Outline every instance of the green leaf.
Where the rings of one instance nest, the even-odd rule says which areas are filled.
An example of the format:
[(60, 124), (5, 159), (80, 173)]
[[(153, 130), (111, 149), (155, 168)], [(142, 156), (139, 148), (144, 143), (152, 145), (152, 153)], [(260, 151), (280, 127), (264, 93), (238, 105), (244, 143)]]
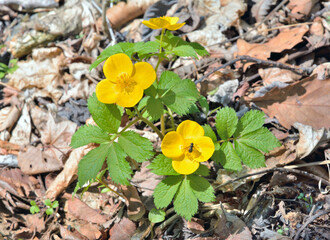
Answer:
[(101, 144), (100, 146), (88, 152), (80, 161), (78, 165), (78, 178), (79, 186), (83, 186), (85, 183), (94, 179), (95, 179), (98, 173), (101, 169), (106, 158), (111, 144)]
[(189, 45), (180, 45), (182, 46), (178, 46), (172, 49), (172, 52), (176, 54), (177, 56), (184, 57), (193, 57), (197, 59), (198, 57), (193, 47)]
[(118, 44), (126, 55), (127, 55), (131, 58), (133, 53), (135, 52), (134, 49), (134, 45), (135, 45), (134, 43), (126, 42), (122, 42), (118, 43)]
[(235, 151), (231, 142), (224, 142), (221, 146), (220, 150), (216, 151), (219, 156), (219, 161), (224, 168), (228, 170), (230, 170), (237, 171), (242, 169), (241, 161), (239, 157)]
[(53, 208), (49, 208), (47, 209), (46, 210), (46, 214), (48, 215), (52, 215), (54, 211)]
[(237, 123), (238, 123), (238, 119), (236, 113), (234, 109), (227, 107), (226, 107), (219, 110), (216, 116), (216, 124), (217, 131), (222, 140), (226, 140), (232, 136), (236, 129)]
[(255, 110), (251, 110), (246, 113), (245, 113), (243, 117), (238, 121), (237, 128), (234, 134), (234, 137), (242, 136), (249, 133), (254, 131), (262, 127), (264, 123), (265, 119), (265, 114), (261, 111)]
[(143, 42), (141, 42), (135, 43), (134, 49), (137, 54), (138, 52), (138, 56), (141, 58), (143, 58), (143, 56), (147, 54), (152, 53), (158, 52), (159, 48), (159, 43), (154, 41), (150, 41), (145, 43)]
[(203, 135), (210, 137), (214, 143), (215, 141), (216, 143), (217, 139), (216, 134), (215, 133), (210, 125), (205, 124), (205, 125), (202, 126), (204, 130), (205, 134)]
[(151, 172), (152, 172), (158, 175), (181, 175), (175, 171), (172, 166), (172, 159), (168, 158), (162, 154), (159, 154), (151, 163), (147, 168), (148, 168), (152, 170)]
[(148, 113), (153, 120), (153, 121), (157, 121), (162, 115), (164, 111), (164, 107), (162, 101), (159, 99), (158, 98), (156, 99), (153, 97), (149, 97), (147, 101), (147, 103), (146, 108)]
[(184, 178), (176, 194), (173, 202), (175, 211), (178, 215), (182, 216), (188, 221), (190, 221), (193, 215), (197, 213), (198, 207), (198, 201), (191, 187), (187, 178)]
[(188, 79), (182, 80), (180, 78), (177, 74), (168, 71), (164, 71), (161, 76), (158, 87), (158, 92), (161, 99), (165, 105), (175, 112), (181, 115), (186, 114), (189, 110), (192, 104), (193, 104), (197, 101), (199, 94), (197, 89), (195, 85), (192, 81)]
[(205, 164), (200, 164), (199, 168), (193, 173), (195, 175), (208, 176), (210, 172), (210, 171), (207, 166), (203, 165)]
[(111, 136), (109, 135), (100, 128), (98, 126), (88, 125), (84, 125), (77, 130), (72, 137), (70, 146), (73, 148), (77, 148), (86, 145), (90, 143), (96, 143), (100, 144), (103, 143), (108, 142), (111, 140)]
[(127, 155), (138, 162), (143, 162), (149, 159), (153, 156), (153, 146), (149, 139), (145, 138), (141, 136), (137, 133), (132, 131), (128, 131), (121, 133), (121, 135), (118, 139), (118, 143), (121, 147), (127, 154)]
[(247, 166), (251, 168), (256, 168), (265, 167), (265, 158), (263, 154), (259, 151), (255, 149), (245, 145), (244, 143), (240, 143), (239, 139), (238, 141), (235, 140), (234, 142), (235, 146), (235, 150), (241, 159), (243, 163)]
[(45, 205), (51, 207), (52, 205), (52, 203), (50, 199), (46, 199), (44, 202)]
[(118, 183), (124, 185), (129, 185), (129, 183), (128, 179), (131, 179), (131, 174), (133, 173), (128, 162), (126, 160), (126, 154), (119, 144), (115, 142), (110, 146), (108, 157), (107, 159), (109, 174), (112, 179), (115, 183)]
[(251, 147), (259, 150), (266, 153), (275, 148), (281, 146), (280, 142), (278, 140), (267, 128), (263, 127), (253, 132), (251, 132), (239, 138), (239, 142)]
[(56, 199), (52, 204), (52, 208), (56, 209), (59, 205), (58, 201)]
[(30, 203), (31, 206), (37, 206), (35, 201), (33, 200), (31, 200)]
[(116, 133), (121, 123), (121, 120), (122, 112), (117, 105), (113, 104), (105, 104), (100, 102), (97, 98), (95, 92), (88, 100), (88, 108), (94, 120), (100, 128), (109, 133)]
[(179, 187), (182, 181), (183, 177), (183, 175), (178, 175), (180, 176), (170, 176), (160, 182), (156, 187), (153, 194), (155, 206), (158, 208), (164, 208), (168, 206), (171, 202)]
[(113, 46), (110, 46), (101, 52), (101, 54), (97, 57), (96, 61), (93, 62), (90, 67), (89, 70), (93, 70), (92, 69), (97, 67), (98, 65), (104, 61), (109, 57), (113, 55), (118, 53), (122, 53), (123, 51), (120, 45), (118, 44), (117, 44)]
[(165, 211), (164, 211), (160, 209), (152, 208), (148, 215), (148, 217), (149, 221), (153, 223), (157, 223), (161, 222), (165, 220)]
[(204, 96), (200, 96), (200, 99), (199, 97), (198, 101), (201, 107), (203, 112), (207, 115), (209, 111), (209, 105), (207, 100)]
[(204, 202), (211, 202), (215, 200), (214, 190), (210, 183), (204, 178), (199, 176), (193, 175), (189, 175), (188, 174), (187, 179), (189, 182), (191, 189), (192, 187), (193, 192), (199, 201)]
[(203, 56), (210, 55), (209, 53), (203, 46), (196, 42), (192, 42), (188, 44), (192, 47), (193, 47), (193, 48), (197, 53), (198, 55)]

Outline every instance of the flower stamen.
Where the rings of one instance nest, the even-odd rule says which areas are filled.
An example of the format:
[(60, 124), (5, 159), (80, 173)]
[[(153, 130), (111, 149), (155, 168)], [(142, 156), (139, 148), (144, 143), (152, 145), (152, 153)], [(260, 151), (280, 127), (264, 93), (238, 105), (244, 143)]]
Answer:
[(117, 81), (118, 87), (124, 91), (125, 92), (129, 94), (129, 93), (133, 92), (134, 89), (137, 84), (132, 78), (130, 78), (129, 74), (125, 72), (123, 72), (117, 76)]

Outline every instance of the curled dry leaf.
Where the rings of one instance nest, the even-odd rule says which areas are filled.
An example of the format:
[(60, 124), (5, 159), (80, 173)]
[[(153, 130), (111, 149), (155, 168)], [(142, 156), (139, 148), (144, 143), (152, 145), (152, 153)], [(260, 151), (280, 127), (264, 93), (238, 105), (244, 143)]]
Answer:
[(16, 106), (12, 106), (10, 107), (5, 107), (0, 110), (0, 123), (1, 121), (0, 128), (0, 132), (6, 129), (11, 130), (12, 127), (14, 126), (18, 119), (21, 113), (21, 112)]
[(31, 124), (31, 119), (29, 114), (29, 110), (27, 104), (25, 104), (22, 110), (22, 112), (21, 116), (18, 121), (15, 128), (13, 129), (11, 139), (10, 137), (10, 142), (13, 143), (20, 145), (26, 145), (30, 143), (31, 129), (32, 129)]
[(110, 236), (109, 240), (130, 240), (133, 235), (134, 235), (136, 228), (135, 223), (128, 219), (129, 218), (124, 217), (120, 222), (115, 224), (110, 230)]
[(282, 125), (288, 129), (296, 122), (311, 126), (317, 129), (323, 127), (330, 128), (330, 94), (329, 96), (330, 88), (330, 79), (322, 80), (318, 80), (314, 74), (314, 76), (306, 78), (300, 81), (282, 88), (274, 88), (261, 97), (253, 98), (252, 101), (256, 103), (265, 113), (271, 117), (276, 117)]
[[(241, 39), (237, 39), (237, 44), (238, 50), (237, 55), (246, 55), (264, 60), (267, 60), (270, 56), (271, 52), (281, 52), (286, 49), (290, 49), (303, 40), (302, 38), (309, 28), (305, 25), (302, 26), (291, 29), (285, 29), (282, 31), (275, 37), (271, 39), (266, 43), (262, 44), (251, 44)], [(245, 70), (249, 66), (254, 63), (250, 63), (244, 65)], [(241, 65), (240, 63), (237, 65)]]
[(290, 83), (300, 79), (301, 77), (301, 75), (295, 73), (289, 70), (277, 68), (270, 68), (264, 69), (260, 68), (259, 70), (258, 68), (258, 72), (261, 77), (263, 81), (264, 85), (268, 85), (276, 81), (287, 83)]
[(252, 6), (251, 13), (252, 11), (252, 16), (257, 20), (255, 21), (259, 22), (267, 15), (268, 11), (272, 5), (273, 4), (273, 0), (254, 0), (252, 1), (256, 3)]
[(121, 186), (121, 187), (123, 195), (125, 196), (127, 200), (125, 203), (126, 203), (128, 208), (127, 211), (128, 216), (131, 220), (135, 220), (136, 221), (143, 217), (143, 216), (145, 213), (145, 208), (143, 203), (142, 202), (136, 189), (134, 186), (123, 186), (125, 185)]
[(286, 6), (292, 11), (288, 14), (291, 16), (297, 19), (301, 19), (309, 15), (313, 7), (317, 2), (318, 1), (312, 0), (290, 0), (289, 4)]
[(46, 193), (46, 198), (53, 200), (67, 188), (71, 182), (75, 180), (77, 177), (78, 164), (82, 157), (86, 155), (91, 149), (92, 151), (92, 147), (85, 146), (73, 150), (70, 155), (64, 166), (63, 170), (59, 173), (55, 179), (51, 184), (47, 190)]

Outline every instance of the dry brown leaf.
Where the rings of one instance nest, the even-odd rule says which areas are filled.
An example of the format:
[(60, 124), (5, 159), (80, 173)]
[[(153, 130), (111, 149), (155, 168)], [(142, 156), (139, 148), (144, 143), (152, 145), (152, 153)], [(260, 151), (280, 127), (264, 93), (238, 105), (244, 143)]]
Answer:
[(17, 121), (20, 115), (21, 111), (15, 106), (10, 106), (12, 107), (5, 107), (0, 110), (0, 123), (1, 121), (0, 128), (0, 132), (6, 129), (10, 130), (15, 124)]
[(78, 148), (73, 150), (70, 155), (64, 166), (64, 168), (61, 172), (51, 184), (47, 190), (46, 194), (46, 198), (47, 198), (53, 201), (60, 194), (69, 186), (69, 184), (77, 178), (76, 174), (78, 169), (78, 164), (82, 157), (86, 155), (93, 147), (83, 146), (85, 147)]
[(258, 72), (261, 77), (263, 81), (264, 85), (268, 85), (276, 81), (278, 81), (286, 83), (290, 83), (300, 79), (301, 77), (301, 75), (295, 73), (289, 70), (277, 68), (270, 68), (264, 69), (260, 68), (259, 70), (258, 68)]
[(45, 90), (49, 95), (52, 98), (56, 101), (62, 96), (62, 92), (56, 88), (60, 82), (61, 76), (61, 68), (65, 63), (64, 59), (65, 59), (61, 49), (56, 47), (46, 48), (34, 49), (32, 53), (32, 60), (22, 61), (17, 62), (18, 68), (14, 73), (8, 75), (9, 82), (8, 85), (12, 86), (21, 90), (26, 88), (30, 88), (34, 87)]
[(69, 214), (73, 216), (78, 219), (86, 221), (90, 223), (101, 224), (105, 223), (108, 219), (105, 215), (101, 215), (97, 210), (90, 208), (87, 204), (83, 202), (79, 199), (75, 197), (73, 198), (71, 194), (66, 193), (64, 196), (67, 200), (66, 204), (65, 205), (65, 211)]
[(317, 79), (316, 76), (312, 76), (280, 89), (276, 87), (266, 93), (263, 97), (253, 98), (252, 101), (256, 103), (265, 113), (271, 117), (276, 117), (282, 125), (288, 129), (296, 122), (299, 122), (305, 125), (309, 125), (317, 129), (323, 127), (330, 128), (330, 114), (329, 116), (330, 108), (330, 78), (322, 81)]
[[(260, 59), (267, 60), (270, 56), (271, 52), (281, 52), (286, 49), (290, 49), (300, 42), (301, 42), (304, 35), (309, 29), (307, 25), (302, 25), (302, 26), (290, 29), (285, 29), (281, 32), (275, 37), (270, 40), (266, 43), (262, 44), (251, 44), (241, 39), (237, 39), (237, 44), (238, 50), (237, 55), (246, 55)], [(252, 64), (244, 64), (245, 68)]]
[(17, 123), (15, 128), (13, 129), (11, 139), (10, 137), (10, 142), (15, 144), (22, 145), (26, 145), (30, 143), (31, 130), (32, 128), (31, 123), (31, 119), (29, 113), (29, 108), (26, 103), (22, 109), (22, 113)]
[(313, 0), (290, 0), (289, 4), (287, 6), (291, 11), (290, 16), (291, 16), (297, 19), (301, 19), (309, 15), (313, 7), (317, 1)]
[(254, 0), (252, 1), (256, 3), (252, 6), (251, 12), (253, 17), (255, 17), (256, 21), (259, 22), (267, 15), (268, 11), (273, 3), (273, 0)]
[(85, 236), (84, 236), (76, 230), (74, 229), (71, 231), (67, 229), (61, 225), (60, 226), (60, 232), (62, 239), (79, 240), (90, 240)]
[(193, 233), (198, 234), (200, 234), (204, 232), (205, 231), (204, 224), (204, 220), (198, 218), (194, 218), (194, 217), (189, 221), (185, 221), (185, 223), (188, 229), (190, 229)]
[(312, 35), (316, 35), (323, 36), (324, 32), (324, 28), (322, 23), (322, 19), (320, 17), (316, 17), (313, 22), (313, 23), (310, 28), (310, 34)]
[(109, 240), (130, 240), (133, 235), (135, 232), (136, 227), (134, 223), (135, 222), (133, 222), (127, 218), (124, 217), (120, 222), (115, 224), (110, 230), (110, 236)]
[(125, 202), (128, 208), (127, 210), (127, 214), (130, 219), (136, 221), (143, 217), (143, 216), (145, 213), (145, 208), (143, 203), (142, 202), (136, 189), (134, 186), (126, 186), (122, 185), (121, 187), (123, 195), (126, 197), (127, 201)]

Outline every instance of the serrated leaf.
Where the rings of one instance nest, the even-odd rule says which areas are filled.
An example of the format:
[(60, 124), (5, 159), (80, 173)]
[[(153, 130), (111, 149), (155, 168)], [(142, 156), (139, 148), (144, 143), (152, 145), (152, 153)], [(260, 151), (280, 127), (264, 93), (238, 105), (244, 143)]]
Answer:
[(210, 125), (205, 124), (205, 125), (202, 126), (204, 130), (205, 134), (204, 132), (204, 135), (210, 137), (214, 143), (215, 141), (216, 143), (217, 139), (216, 134), (215, 133)]
[(123, 51), (120, 45), (118, 44), (117, 44), (113, 46), (110, 46), (102, 51), (101, 53), (97, 58), (91, 65), (89, 69), (90, 70), (91, 70), (96, 67), (101, 63), (107, 59), (109, 57), (113, 55), (118, 53), (122, 53)]
[(95, 93), (93, 93), (93, 94), (88, 100), (88, 108), (95, 122), (100, 128), (109, 133), (116, 133), (121, 123), (121, 120), (122, 112), (117, 105), (113, 104), (105, 104), (100, 102), (97, 98)]
[(128, 162), (126, 160), (126, 154), (119, 144), (115, 142), (111, 145), (107, 159), (109, 174), (112, 180), (116, 183), (118, 183), (124, 185), (129, 185), (129, 183), (128, 179), (131, 179), (131, 174), (133, 173)]
[(159, 49), (159, 43), (154, 41), (151, 41), (147, 42), (141, 42), (135, 43), (134, 49), (136, 53), (137, 52), (139, 57), (144, 57), (142, 56), (150, 53), (154, 53), (158, 51)]
[(259, 151), (255, 149), (245, 145), (244, 143), (240, 143), (239, 139), (238, 141), (235, 140), (234, 142), (235, 146), (235, 150), (243, 163), (247, 166), (251, 168), (256, 168), (265, 167), (265, 158), (263, 154)]
[(250, 110), (244, 114), (242, 118), (239, 119), (237, 126), (237, 128), (234, 134), (234, 137), (242, 136), (246, 134), (254, 131), (262, 127), (264, 123), (265, 119), (265, 115), (262, 111), (254, 110)]
[(141, 136), (137, 133), (132, 131), (128, 131), (121, 133), (121, 135), (118, 139), (118, 143), (121, 147), (127, 154), (127, 155), (138, 162), (143, 162), (149, 159), (153, 156), (153, 146), (149, 139), (145, 138)]
[(199, 201), (204, 202), (211, 202), (215, 200), (214, 190), (210, 183), (204, 178), (199, 176), (193, 175), (189, 175), (188, 174), (187, 179), (189, 182), (191, 189), (192, 187), (193, 192)]
[(200, 96), (200, 99), (199, 97), (198, 101), (201, 107), (203, 112), (207, 115), (209, 111), (209, 105), (207, 100), (204, 96)]
[(193, 104), (196, 102), (199, 94), (197, 89), (194, 83), (190, 80), (189, 79), (185, 79), (180, 81), (165, 94), (161, 99), (165, 105), (175, 112), (181, 115), (188, 113), (191, 106)]
[(192, 42), (187, 44), (189, 44), (189, 45), (193, 47), (193, 48), (197, 53), (197, 54), (201, 56), (205, 56), (210, 55), (208, 51), (200, 44), (196, 42)]
[(164, 106), (161, 100), (157, 98), (156, 100), (155, 98), (150, 96), (147, 101), (147, 103), (146, 108), (148, 113), (153, 120), (153, 121), (157, 121), (162, 115), (164, 111)]
[(152, 208), (148, 215), (148, 217), (149, 221), (153, 223), (157, 223), (161, 222), (165, 220), (165, 211), (164, 211), (160, 209)]
[(238, 120), (235, 110), (231, 108), (227, 107), (226, 107), (219, 110), (216, 116), (216, 124), (217, 131), (222, 140), (226, 140), (232, 136), (235, 131), (237, 126)]
[(152, 172), (158, 175), (181, 175), (175, 171), (172, 166), (172, 159), (168, 158), (162, 154), (159, 154), (151, 163), (147, 168), (148, 168), (152, 170), (151, 172)]
[(172, 49), (172, 52), (176, 54), (177, 56), (184, 57), (193, 57), (197, 59), (198, 57), (193, 47), (189, 45), (180, 45), (182, 46), (178, 46)]
[(120, 46), (123, 51), (123, 53), (124, 53), (130, 57), (131, 58), (133, 53), (135, 52), (134, 49), (134, 45), (135, 45), (134, 43), (126, 42), (119, 42), (121, 43), (116, 44)]
[(267, 128), (263, 127), (253, 132), (251, 132), (239, 138), (239, 142), (242, 143), (246, 144), (246, 145), (259, 150), (266, 153), (275, 148), (281, 146), (280, 142), (278, 140)]
[(216, 151), (219, 156), (219, 161), (223, 167), (227, 170), (237, 171), (242, 169), (242, 166), (240, 158), (235, 151), (231, 142), (225, 142), (221, 145), (220, 150)]
[(84, 125), (77, 130), (72, 137), (70, 146), (73, 148), (77, 148), (86, 145), (90, 143), (96, 143), (100, 144), (103, 143), (108, 142), (111, 140), (111, 136), (109, 135), (100, 128), (98, 126), (88, 125)]
[(192, 188), (191, 187), (187, 178), (184, 178), (174, 198), (173, 202), (175, 211), (178, 215), (182, 216), (188, 221), (190, 221), (193, 215), (197, 213), (198, 207), (198, 202), (197, 198), (194, 193)]
[(106, 158), (109, 150), (110, 144), (101, 144), (100, 146), (88, 152), (80, 161), (78, 165), (78, 180), (79, 186), (83, 186), (85, 183), (94, 179), (95, 179), (98, 173), (101, 169)]
[(205, 164), (200, 164), (199, 168), (193, 173), (195, 175), (208, 176), (210, 172), (210, 171), (207, 166), (203, 165)]
[(153, 194), (155, 206), (158, 208), (164, 208), (168, 206), (171, 202), (178, 189), (181, 184), (183, 177), (183, 175), (180, 175), (176, 176), (170, 176), (160, 182), (156, 187)]

